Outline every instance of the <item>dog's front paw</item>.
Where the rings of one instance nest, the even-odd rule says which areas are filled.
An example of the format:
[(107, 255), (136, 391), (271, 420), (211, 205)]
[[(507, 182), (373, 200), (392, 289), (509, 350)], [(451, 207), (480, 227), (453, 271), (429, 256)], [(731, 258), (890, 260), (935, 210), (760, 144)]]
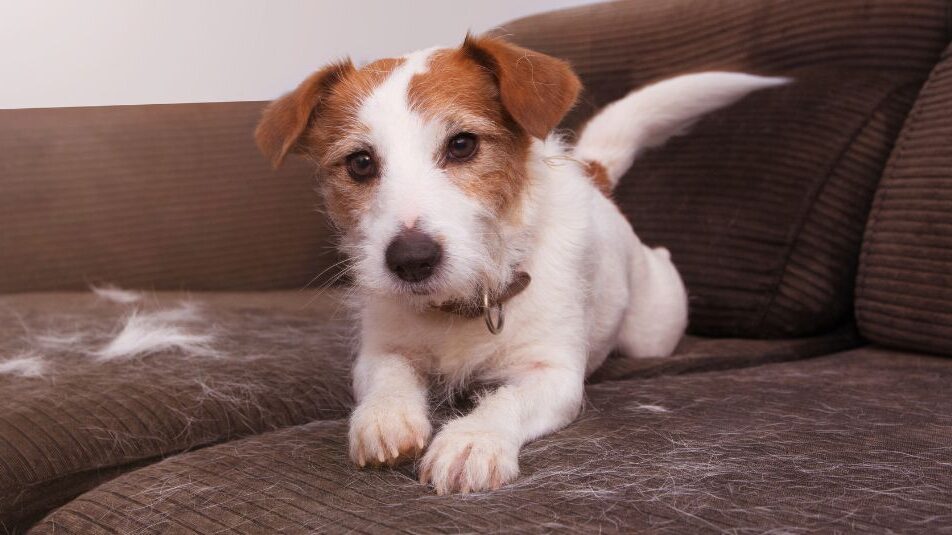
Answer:
[(421, 463), (420, 478), (422, 484), (432, 484), (438, 494), (442, 495), (455, 492), (465, 493), (496, 489), (516, 478), (519, 472), (518, 463), (519, 446), (501, 434), (493, 431), (474, 429), (469, 429), (464, 425), (453, 425), (459, 421), (450, 424), (435, 437)]
[(349, 448), (351, 459), (361, 468), (368, 464), (393, 466), (403, 461), (418, 457), (426, 446), (431, 434), (431, 424), (424, 408), (403, 404), (397, 400), (380, 400), (361, 403), (354, 411), (350, 421), (349, 438)]

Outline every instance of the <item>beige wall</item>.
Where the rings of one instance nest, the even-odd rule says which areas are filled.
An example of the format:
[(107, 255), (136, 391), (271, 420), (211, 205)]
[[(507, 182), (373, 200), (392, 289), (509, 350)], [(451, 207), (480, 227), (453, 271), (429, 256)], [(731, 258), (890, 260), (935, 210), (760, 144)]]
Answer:
[(593, 0), (473, 0), (469, 1), (433, 0), (409, 1), (363, 0), (0, 0), (0, 108), (249, 100), (270, 99), (287, 90), (326, 61), (348, 55), (359, 62), (439, 44), (456, 44), (468, 29), (479, 32), (521, 15), (589, 2)]

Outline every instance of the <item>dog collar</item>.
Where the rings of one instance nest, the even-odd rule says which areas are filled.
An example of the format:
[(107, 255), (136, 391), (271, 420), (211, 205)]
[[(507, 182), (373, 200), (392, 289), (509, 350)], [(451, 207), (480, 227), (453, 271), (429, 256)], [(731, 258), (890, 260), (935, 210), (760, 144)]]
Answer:
[(474, 299), (465, 300), (461, 299), (448, 301), (441, 304), (433, 306), (441, 311), (461, 316), (468, 319), (475, 319), (483, 315), (489, 332), (493, 334), (501, 332), (504, 326), (504, 317), (503, 304), (525, 290), (531, 282), (531, 277), (527, 272), (517, 271), (509, 285), (496, 297), (491, 297), (487, 289), (482, 289), (479, 296)]

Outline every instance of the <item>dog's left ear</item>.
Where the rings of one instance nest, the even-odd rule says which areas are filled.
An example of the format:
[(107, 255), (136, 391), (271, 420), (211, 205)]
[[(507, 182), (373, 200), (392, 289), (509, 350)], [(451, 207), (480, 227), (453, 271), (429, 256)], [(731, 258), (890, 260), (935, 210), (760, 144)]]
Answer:
[(511, 44), (501, 39), (467, 35), (460, 51), (493, 74), (497, 82), (503, 106), (518, 124), (532, 136), (544, 139), (574, 105), (581, 88), (581, 83), (568, 64), (561, 60)]

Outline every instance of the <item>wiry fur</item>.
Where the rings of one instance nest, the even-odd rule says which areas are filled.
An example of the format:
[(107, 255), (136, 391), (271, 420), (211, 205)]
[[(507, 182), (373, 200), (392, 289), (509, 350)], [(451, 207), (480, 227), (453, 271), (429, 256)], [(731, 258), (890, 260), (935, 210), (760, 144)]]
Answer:
[[(763, 78), (723, 73), (685, 77), (645, 89), (608, 108), (591, 122), (575, 152), (549, 133), (568, 110), (579, 89), (578, 80), (564, 62), (493, 39), (468, 38), (460, 50), (426, 50), (343, 76), (335, 85), (318, 75), (272, 105), (259, 126), (259, 145), (275, 161), (284, 155), (279, 148), (294, 147), (317, 161), (330, 214), (342, 231), (344, 252), (351, 254), (361, 317), (361, 345), (353, 372), (357, 405), (350, 422), (350, 455), (357, 464), (391, 464), (422, 454), (420, 478), (441, 493), (478, 491), (501, 486), (518, 476), (518, 452), (525, 443), (563, 427), (575, 418), (582, 404), (584, 380), (616, 346), (631, 357), (669, 355), (681, 337), (687, 321), (686, 292), (667, 251), (643, 246), (618, 208), (598, 189), (581, 161), (587, 159), (607, 168), (614, 181), (628, 168), (638, 150), (661, 142), (709, 111), (735, 101), (747, 92), (777, 83)], [(383, 252), (396, 235), (409, 227), (437, 237), (445, 255), (434, 276), (410, 285), (387, 270)], [(451, 299), (472, 299), (482, 289), (499, 294), (518, 269), (532, 274), (532, 284), (506, 304), (506, 328), (496, 337), (481, 322), (432, 309)], [(449, 421), (432, 437), (428, 390), (434, 382), (461, 388), (476, 381), (497, 385), (467, 415)], [(442, 156), (448, 138), (460, 131), (477, 135), (482, 145), (474, 159), (450, 166)], [(351, 149), (369, 152), (380, 164), (374, 180), (349, 180), (343, 160)], [(285, 110), (311, 101), (311, 113), (289, 122)], [(496, 174), (501, 163), (510, 171), (503, 176)], [(427, 87), (423, 101), (413, 99)]]
[(25, 377), (38, 377), (44, 374), (47, 366), (45, 361), (39, 355), (31, 354), (21, 354), (0, 361), (0, 374), (6, 374)]
[(607, 106), (586, 125), (573, 153), (581, 160), (598, 162), (603, 165), (613, 186), (630, 167), (637, 156), (642, 150), (661, 145), (671, 137), (684, 133), (703, 115), (736, 102), (753, 91), (785, 84), (790, 79), (779, 77), (764, 77), (732, 72), (705, 72), (674, 77), (642, 88)]
[(194, 356), (218, 356), (218, 352), (210, 345), (214, 339), (214, 334), (192, 328), (199, 317), (196, 307), (191, 304), (185, 303), (177, 308), (148, 312), (134, 310), (127, 316), (121, 329), (109, 343), (94, 353), (95, 358), (104, 361), (137, 357), (165, 351), (177, 351)]
[[(343, 296), (335, 296), (331, 301), (340, 301), (331, 314), (342, 318), (339, 322), (315, 322), (311, 329), (321, 336), (303, 336), (301, 328), (289, 325), (273, 325), (274, 314), (249, 315), (246, 308), (235, 317), (222, 316), (223, 308), (219, 303), (220, 298), (228, 302), (228, 296), (211, 295), (198, 299), (186, 294), (141, 293), (140, 300), (130, 304), (107, 303), (94, 294), (63, 297), (67, 304), (64, 311), (42, 307), (22, 316), (14, 307), (0, 309), (0, 323), (7, 327), (5, 339), (0, 340), (0, 374), (8, 378), (47, 379), (54, 381), (77, 370), (91, 370), (106, 363), (109, 370), (137, 369), (140, 364), (151, 366), (155, 359), (171, 360), (160, 367), (188, 366), (187, 362), (214, 359), (245, 362), (274, 359), (275, 351), (284, 350), (283, 357), (296, 357), (292, 348), (304, 341), (323, 346), (332, 344), (342, 356), (354, 353), (354, 343), (352, 314)], [(194, 373), (181, 376), (177, 384), (206, 380), (203, 371), (229, 366), (228, 362), (195, 364)], [(252, 307), (272, 302), (273, 296), (258, 298), (250, 295), (243, 300)], [(82, 314), (68, 312), (74, 301), (81, 304)], [(260, 341), (258, 346), (245, 342), (246, 335)], [(214, 381), (219, 385), (228, 382), (219, 378)], [(267, 329), (257, 328), (270, 321)], [(306, 351), (300, 359), (308, 359)], [(233, 326), (239, 320), (242, 326)]]
[(99, 297), (104, 300), (120, 304), (129, 304), (138, 302), (142, 300), (143, 293), (119, 288), (113, 285), (104, 285), (102, 286), (95, 286), (91, 287), (92, 292)]

